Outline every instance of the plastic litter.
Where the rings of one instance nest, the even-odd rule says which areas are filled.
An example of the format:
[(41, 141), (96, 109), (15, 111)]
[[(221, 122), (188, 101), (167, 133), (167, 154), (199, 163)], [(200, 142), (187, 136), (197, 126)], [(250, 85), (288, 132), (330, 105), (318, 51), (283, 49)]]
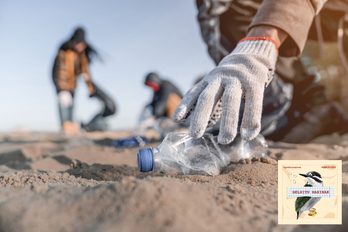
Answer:
[(228, 145), (219, 145), (217, 142), (217, 138), (210, 134), (204, 134), (200, 139), (195, 139), (184, 133), (179, 133), (173, 132), (168, 134), (157, 148), (148, 148), (140, 149), (137, 155), (138, 167), (141, 172), (146, 172), (160, 170), (168, 174), (173, 175), (183, 174), (186, 175), (219, 175), (222, 168), (228, 165), (231, 161), (246, 158), (261, 157), (266, 155), (267, 149), (267, 144), (263, 136), (259, 135), (253, 140), (249, 141), (245, 141), (237, 137), (234, 142)]
[[(142, 147), (149, 143), (145, 136), (147, 130), (152, 129), (158, 133), (159, 135), (157, 139), (162, 140), (168, 133), (179, 130), (180, 126), (171, 119), (167, 117), (163, 117), (155, 119), (152, 113), (152, 108), (149, 104), (142, 112), (137, 126), (135, 135), (125, 138), (114, 140), (113, 143), (116, 148), (133, 147)], [(154, 139), (149, 139), (152, 140)]]
[(133, 147), (141, 147), (146, 145), (147, 143), (148, 145), (148, 140), (143, 136), (135, 135), (127, 138), (115, 140), (114, 139), (113, 144), (116, 148)]

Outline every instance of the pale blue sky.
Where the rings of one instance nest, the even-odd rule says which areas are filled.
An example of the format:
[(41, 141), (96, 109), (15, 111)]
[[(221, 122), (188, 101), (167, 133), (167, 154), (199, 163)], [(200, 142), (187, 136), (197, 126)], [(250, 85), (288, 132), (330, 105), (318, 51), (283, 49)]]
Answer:
[[(58, 1), (36, 0), (0, 0), (0, 105), (1, 109), (0, 124), (0, 131), (8, 131), (18, 127), (23, 127), (37, 131), (59, 131), (58, 112), (56, 94), (51, 79), (51, 71), (54, 58), (61, 43), (71, 36), (76, 26), (83, 26), (87, 32), (87, 40), (95, 47), (100, 50), (105, 59), (105, 63), (95, 62), (90, 66), (90, 71), (95, 82), (115, 99), (118, 109), (117, 115), (113, 116), (109, 119), (112, 130), (133, 129), (144, 105), (150, 101), (152, 96), (152, 91), (144, 86), (144, 76), (151, 71), (156, 71), (164, 77), (173, 81), (184, 93), (190, 88), (197, 77), (213, 68), (214, 64), (208, 55), (206, 47), (200, 35), (199, 26), (196, 19), (197, 11), (194, 0), (179, 0), (175, 1), (163, 0), (135, 0), (131, 1), (109, 0), (62, 0)], [(75, 118), (77, 122), (89, 120), (99, 109), (99, 104), (97, 100), (88, 98), (88, 93), (85, 83), (79, 81), (76, 96)]]

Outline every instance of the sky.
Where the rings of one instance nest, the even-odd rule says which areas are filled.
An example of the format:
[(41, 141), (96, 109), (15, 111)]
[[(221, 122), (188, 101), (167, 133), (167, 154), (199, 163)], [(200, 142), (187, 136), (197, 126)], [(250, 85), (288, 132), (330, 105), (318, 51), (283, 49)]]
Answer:
[[(0, 0), (0, 132), (5, 132), (21, 129), (36, 131), (54, 132), (60, 129), (59, 122), (57, 98), (51, 75), (54, 59), (57, 54), (59, 46), (65, 41), (70, 38), (76, 27), (83, 26), (86, 30), (86, 40), (98, 50), (105, 62), (94, 61), (90, 66), (91, 77), (99, 86), (115, 100), (117, 107), (117, 114), (108, 118), (110, 130), (123, 130), (134, 129), (140, 114), (146, 104), (150, 102), (153, 94), (152, 90), (144, 85), (144, 78), (148, 72), (156, 72), (162, 77), (173, 82), (184, 93), (192, 86), (196, 78), (210, 71), (215, 65), (208, 55), (206, 46), (202, 40), (198, 23), (196, 19), (197, 11), (194, 0), (178, 0), (174, 1), (164, 0), (134, 0), (130, 1), (108, 0), (62, 0), (58, 1), (36, 0)], [(100, 103), (95, 98), (89, 98), (88, 90), (83, 80), (79, 80), (75, 98), (74, 118), (75, 122), (88, 122), (100, 109)]]

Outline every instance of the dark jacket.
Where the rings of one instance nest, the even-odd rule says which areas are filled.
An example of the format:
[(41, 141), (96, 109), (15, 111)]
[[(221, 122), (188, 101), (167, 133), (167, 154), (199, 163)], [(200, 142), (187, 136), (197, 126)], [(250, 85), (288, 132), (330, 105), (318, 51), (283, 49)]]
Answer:
[(179, 104), (183, 96), (182, 94), (177, 87), (170, 82), (165, 80), (162, 80), (160, 84), (160, 90), (154, 93), (153, 99), (150, 105), (153, 107), (153, 115), (157, 117), (162, 117), (166, 116), (168, 117), (172, 117), (176, 108)]

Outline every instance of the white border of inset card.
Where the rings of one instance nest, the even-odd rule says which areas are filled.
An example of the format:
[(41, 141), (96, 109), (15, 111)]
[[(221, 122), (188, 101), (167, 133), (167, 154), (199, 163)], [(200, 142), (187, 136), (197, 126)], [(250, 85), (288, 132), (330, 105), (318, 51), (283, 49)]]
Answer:
[[(335, 224), (339, 225), (342, 224), (342, 160), (278, 160), (278, 224)], [(292, 187), (303, 187), (306, 182), (306, 177), (298, 177), (298, 173), (306, 173), (310, 171), (318, 171), (322, 176), (324, 187), (334, 187), (335, 194), (335, 198), (322, 198), (314, 207), (319, 213), (313, 217), (312, 215), (307, 216), (308, 212), (303, 212), (299, 219), (296, 219), (295, 202), (297, 198), (289, 198), (287, 194), (287, 188)], [(328, 199), (335, 202), (327, 206), (323, 206), (323, 202)], [(329, 208), (334, 213), (324, 215), (323, 211)], [(335, 171), (331, 168), (336, 165)], [(330, 177), (329, 175), (325, 173), (330, 173)]]

